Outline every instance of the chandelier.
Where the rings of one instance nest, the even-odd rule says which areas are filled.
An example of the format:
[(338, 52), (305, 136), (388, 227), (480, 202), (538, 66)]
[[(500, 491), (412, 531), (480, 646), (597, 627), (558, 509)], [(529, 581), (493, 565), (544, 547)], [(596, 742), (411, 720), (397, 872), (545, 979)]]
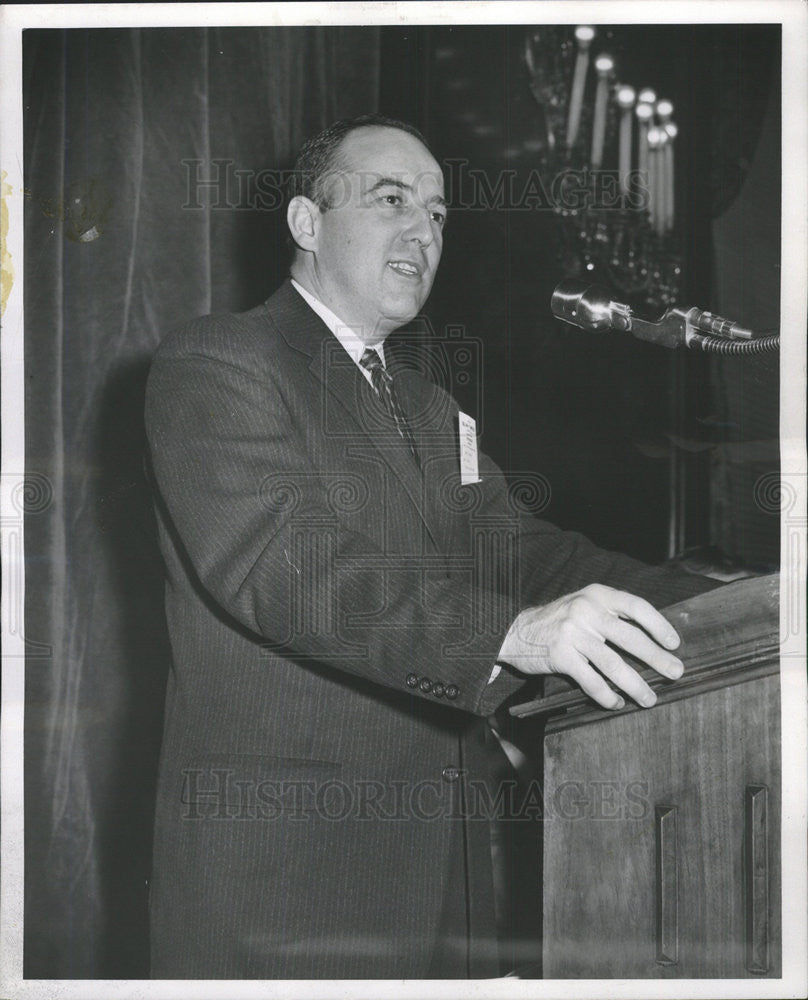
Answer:
[(552, 203), (558, 226), (558, 260), (566, 277), (590, 278), (620, 292), (637, 307), (655, 310), (671, 306), (679, 299), (682, 257), (674, 201), (674, 144), (677, 133), (672, 104), (649, 88), (638, 89), (618, 78), (616, 61), (592, 26), (580, 25), (575, 28), (554, 25), (527, 31), (523, 51), (531, 92), (541, 110), (542, 132), (538, 167), (546, 186), (557, 194)]

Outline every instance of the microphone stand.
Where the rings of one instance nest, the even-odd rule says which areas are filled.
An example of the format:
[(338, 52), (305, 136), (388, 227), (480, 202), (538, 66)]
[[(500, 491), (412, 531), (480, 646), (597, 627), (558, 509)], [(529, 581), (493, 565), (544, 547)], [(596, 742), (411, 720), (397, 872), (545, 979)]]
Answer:
[(689, 308), (675, 307), (669, 308), (658, 321), (652, 322), (636, 317), (628, 305), (612, 301), (608, 292), (599, 286), (568, 278), (556, 286), (551, 299), (551, 308), (555, 316), (563, 321), (587, 330), (595, 331), (614, 330), (629, 332), (637, 338), (673, 349), (683, 345), (693, 350), (726, 355), (745, 355), (765, 353), (779, 349), (779, 335), (756, 337), (753, 332), (731, 321), (694, 307)]

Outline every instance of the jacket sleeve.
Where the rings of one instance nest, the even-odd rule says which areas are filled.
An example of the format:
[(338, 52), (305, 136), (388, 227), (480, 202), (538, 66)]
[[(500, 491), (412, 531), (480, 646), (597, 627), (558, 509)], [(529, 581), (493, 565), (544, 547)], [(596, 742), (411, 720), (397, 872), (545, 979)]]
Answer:
[[(660, 609), (723, 585), (708, 578), (667, 566), (653, 566), (623, 554), (602, 549), (580, 533), (560, 529), (550, 523), (529, 514), (531, 483), (507, 482), (501, 470), (485, 454), (480, 454), (480, 473), (487, 483), (486, 510), (504, 512), (518, 524), (515, 534), (515, 562), (517, 569), (513, 583), (510, 605), (516, 613), (529, 607), (544, 605), (593, 583), (604, 584), (642, 597)], [(528, 679), (503, 662), (499, 676), (483, 691), (480, 714), (493, 711)]]
[[(602, 549), (580, 533), (562, 530), (533, 514), (536, 506), (543, 506), (546, 488), (540, 477), (516, 476), (508, 478), (486, 454), (478, 455), (481, 481), (477, 517), (493, 526), (507, 524), (513, 537), (515, 573), (510, 587), (513, 606), (517, 612), (532, 606), (541, 606), (592, 583), (598, 583), (628, 591), (646, 599), (658, 609), (721, 586), (716, 581), (669, 566), (653, 566), (623, 554)], [(447, 396), (456, 413), (457, 405)]]

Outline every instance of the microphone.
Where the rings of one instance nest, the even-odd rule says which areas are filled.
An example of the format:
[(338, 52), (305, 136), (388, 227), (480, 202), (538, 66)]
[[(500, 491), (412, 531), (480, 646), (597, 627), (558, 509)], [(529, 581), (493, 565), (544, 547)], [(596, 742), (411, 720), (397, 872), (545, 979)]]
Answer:
[(602, 287), (575, 279), (566, 279), (557, 285), (551, 297), (551, 310), (556, 318), (583, 329), (596, 332), (611, 330), (630, 332), (634, 337), (674, 349), (682, 345), (692, 349), (722, 354), (749, 354), (775, 350), (779, 345), (779, 336), (755, 338), (753, 332), (737, 323), (694, 307), (688, 308), (670, 307), (658, 321), (650, 322), (634, 316), (629, 306), (612, 300), (610, 294)]

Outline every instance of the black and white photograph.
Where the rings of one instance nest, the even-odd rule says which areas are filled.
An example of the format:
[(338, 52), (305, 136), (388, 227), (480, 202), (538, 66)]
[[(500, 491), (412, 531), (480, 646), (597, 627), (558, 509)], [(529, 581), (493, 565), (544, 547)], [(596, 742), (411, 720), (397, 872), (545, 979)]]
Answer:
[(808, 297), (808, 7), (802, 2), (482, 2), (12, 5), (0, 8), (2, 223), (2, 878), (0, 882), (0, 995), (11, 998), (338, 997), (803, 997), (808, 989), (806, 862), (806, 308)]

